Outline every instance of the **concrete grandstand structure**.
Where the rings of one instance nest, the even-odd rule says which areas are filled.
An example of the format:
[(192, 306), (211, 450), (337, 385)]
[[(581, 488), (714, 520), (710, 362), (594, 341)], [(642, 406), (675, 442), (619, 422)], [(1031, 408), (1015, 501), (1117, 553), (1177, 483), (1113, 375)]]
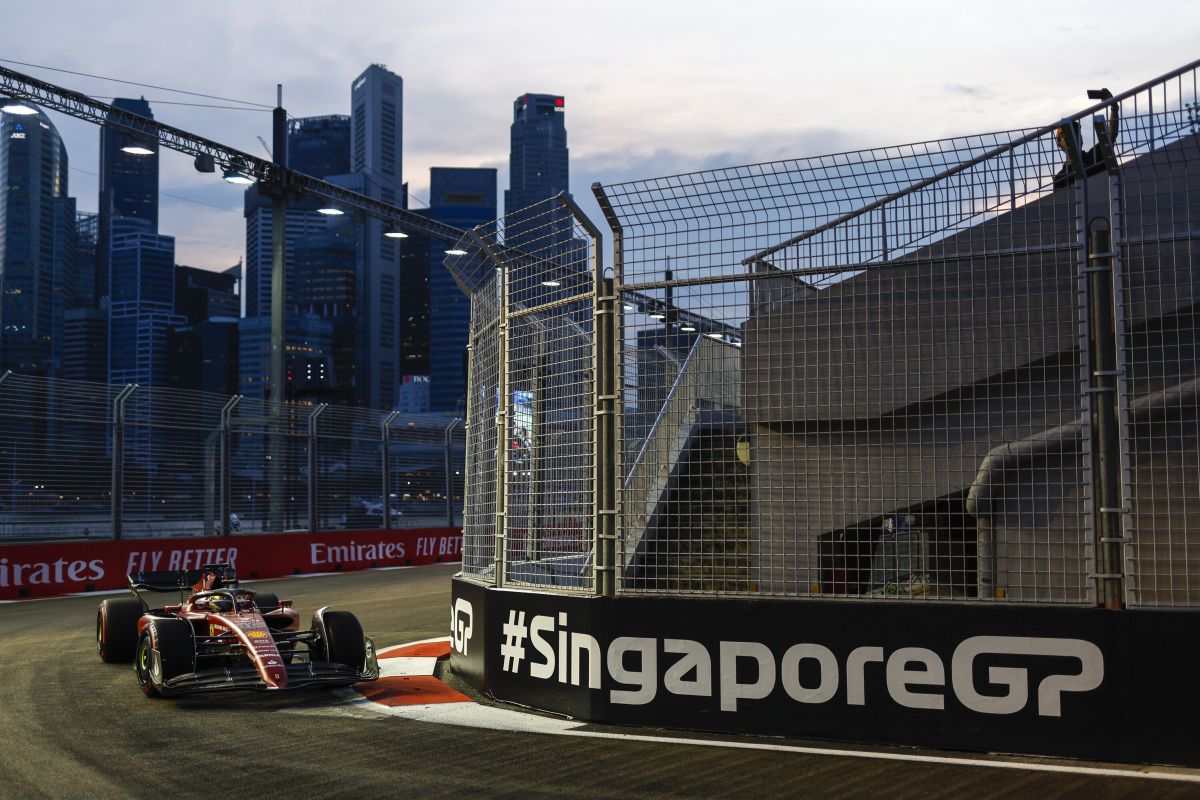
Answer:
[[(1081, 568), (1091, 546), (1080, 520), (1087, 497), (1080, 396), (1079, 265), (1074, 189), (1062, 188), (962, 231), (852, 276), (753, 311), (746, 323), (742, 396), (752, 444), (751, 485), (756, 576), (762, 589), (773, 590), (788, 569), (822, 574), (817, 591), (857, 593), (886, 515), (942, 516), (935, 545), (943, 560), (939, 585), (963, 596), (1082, 600), (1086, 589)], [(1193, 228), (1200, 207), (1194, 193), (1188, 203), (1162, 203), (1200, 182), (1200, 152), (1194, 135), (1124, 163), (1123, 223), (1137, 233), (1123, 242), (1130, 386), (1129, 438), (1158, 436), (1169, 421), (1196, 419), (1194, 304), (1200, 299), (1200, 253)], [(1197, 461), (1194, 425), (1181, 426), (1170, 451), (1143, 443), (1130, 463), (1134, 507), (1151, 507), (1167, 472)], [(1172, 524), (1166, 514), (1139, 515), (1140, 558), (1154, 559), (1164, 547), (1181, 559), (1189, 542), (1164, 536)], [(1108, 214), (1107, 174), (1090, 176), (1088, 219)], [(1180, 496), (1173, 512), (1200, 514), (1200, 494)], [(1149, 573), (1139, 588), (1146, 594), (1172, 590)], [(1042, 566), (1031, 572), (1020, 563), (1035, 548)], [(1191, 586), (1176, 600), (1200, 601), (1200, 586)], [(868, 477), (857, 486), (847, 486), (849, 475)], [(1175, 472), (1172, 481), (1196, 479)]]

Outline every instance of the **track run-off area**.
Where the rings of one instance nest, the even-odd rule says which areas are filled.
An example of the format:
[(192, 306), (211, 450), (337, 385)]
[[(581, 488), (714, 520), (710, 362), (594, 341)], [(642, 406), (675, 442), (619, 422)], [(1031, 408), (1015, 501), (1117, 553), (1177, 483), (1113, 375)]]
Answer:
[(568, 797), (677, 798), (728, 797), (1200, 797), (1200, 771), (906, 749), (871, 749), (834, 743), (584, 724), (473, 700), (468, 689), (446, 673), (437, 642), (448, 634), (450, 581), (457, 564), (244, 583), (294, 601), (304, 621), (323, 604), (355, 613), (382, 652), (383, 679), (360, 690), (304, 690), (269, 694), (244, 692), (155, 700), (142, 696), (130, 667), (101, 663), (94, 650), (96, 595), (0, 604), (0, 728), (4, 733), (0, 789), (1, 798), (196, 797)]

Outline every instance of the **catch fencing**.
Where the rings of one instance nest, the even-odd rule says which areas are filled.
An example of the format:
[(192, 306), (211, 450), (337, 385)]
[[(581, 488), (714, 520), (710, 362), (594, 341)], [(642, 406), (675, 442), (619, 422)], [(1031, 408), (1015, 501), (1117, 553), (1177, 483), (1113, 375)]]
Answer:
[[(1122, 94), (1093, 92), (1094, 106), (1041, 127), (592, 187), (612, 234), (610, 270), (599, 265), (600, 238), (568, 196), (556, 198), (470, 233), (447, 262), (473, 300), (464, 574), (483, 582), (589, 592), (909, 599), (1131, 606), (1200, 604), (1200, 156), (1196, 62)], [(563, 244), (567, 226), (578, 246)]]
[(320, 404), (282, 403), (157, 387), (105, 385), (8, 374), (0, 376), (0, 541), (215, 535), (221, 533), (392, 529), (461, 526), (465, 438), (462, 420), (431, 414), (410, 415)]

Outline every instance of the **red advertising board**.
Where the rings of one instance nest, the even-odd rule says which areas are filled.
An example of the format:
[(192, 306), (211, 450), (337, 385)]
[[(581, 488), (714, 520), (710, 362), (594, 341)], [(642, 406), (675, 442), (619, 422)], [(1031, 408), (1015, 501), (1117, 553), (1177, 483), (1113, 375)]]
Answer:
[(125, 588), (129, 572), (192, 569), (211, 563), (231, 564), (243, 580), (288, 575), (460, 561), (462, 536), (460, 528), (378, 531), (344, 531), (166, 539), (136, 539), (117, 541), (79, 541), (0, 545), (0, 599), (43, 597), (68, 593)]

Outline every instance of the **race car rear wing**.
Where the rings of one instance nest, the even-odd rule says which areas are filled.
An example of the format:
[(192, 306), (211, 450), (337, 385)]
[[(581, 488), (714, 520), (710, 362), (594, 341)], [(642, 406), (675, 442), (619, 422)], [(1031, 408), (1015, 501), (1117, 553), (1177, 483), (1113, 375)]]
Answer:
[(162, 571), (139, 571), (128, 575), (129, 588), (141, 602), (145, 609), (149, 611), (149, 603), (142, 596), (141, 592), (179, 592), (181, 602), (196, 586), (202, 579), (211, 574), (215, 574), (216, 578), (211, 588), (233, 588), (239, 585), (234, 567), (222, 563), (221, 565), (205, 565), (199, 569)]

